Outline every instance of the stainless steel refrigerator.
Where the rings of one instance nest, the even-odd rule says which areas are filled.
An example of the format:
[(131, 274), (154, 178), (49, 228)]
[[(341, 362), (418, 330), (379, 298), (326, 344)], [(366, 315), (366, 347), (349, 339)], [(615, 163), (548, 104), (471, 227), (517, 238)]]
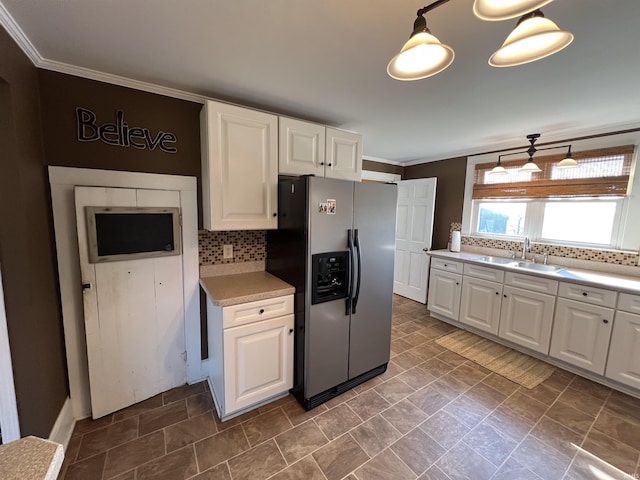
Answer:
[(267, 270), (295, 286), (294, 387), (291, 391), (306, 409), (310, 409), (385, 371), (389, 360), (390, 349), (393, 285), (397, 186), (390, 184), (365, 183), (306, 176), (297, 178), (282, 179), (279, 183), (279, 216), (278, 229), (267, 233)]

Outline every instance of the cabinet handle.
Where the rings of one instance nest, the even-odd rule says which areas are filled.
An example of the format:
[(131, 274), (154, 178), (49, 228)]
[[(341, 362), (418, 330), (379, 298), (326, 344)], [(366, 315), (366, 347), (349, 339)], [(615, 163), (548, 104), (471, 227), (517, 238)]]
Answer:
[(260, 315), (264, 313), (264, 309), (260, 309), (259, 312)]
[(499, 292), (496, 292), (496, 295), (499, 295)]
[(460, 283), (458, 282), (456, 282), (456, 285), (460, 285)]
[(588, 295), (587, 292), (582, 292), (582, 295), (586, 297)]
[(294, 331), (294, 329), (289, 329), (289, 334), (292, 334)]
[(332, 165), (333, 164), (329, 163), (326, 165), (331, 167)]
[(324, 166), (324, 162), (320, 162), (320, 165), (323, 166)]
[(507, 295), (506, 294), (502, 295), (505, 297), (503, 298), (507, 298)]
[(609, 322), (609, 320), (607, 319), (603, 319), (603, 323), (608, 324)]
[(445, 262), (444, 267), (448, 267), (448, 263), (447, 265)]
[(272, 216), (275, 217), (277, 217), (277, 213), (274, 212)]

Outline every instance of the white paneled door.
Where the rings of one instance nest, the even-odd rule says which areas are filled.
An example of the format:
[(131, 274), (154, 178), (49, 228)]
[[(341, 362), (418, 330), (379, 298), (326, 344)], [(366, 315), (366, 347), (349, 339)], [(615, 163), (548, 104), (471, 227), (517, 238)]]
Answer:
[(83, 298), (92, 413), (94, 419), (148, 398), (186, 382), (186, 368), (182, 255), (89, 264), (88, 257), (85, 206), (162, 207), (180, 207), (180, 191), (90, 187), (75, 187), (75, 195), (79, 255), (83, 289)]
[(436, 189), (436, 178), (409, 180), (398, 182), (395, 267), (394, 278), (394, 293), (404, 296), (424, 304), (427, 297), (427, 284), (429, 268), (429, 257), (425, 252), (431, 250)]

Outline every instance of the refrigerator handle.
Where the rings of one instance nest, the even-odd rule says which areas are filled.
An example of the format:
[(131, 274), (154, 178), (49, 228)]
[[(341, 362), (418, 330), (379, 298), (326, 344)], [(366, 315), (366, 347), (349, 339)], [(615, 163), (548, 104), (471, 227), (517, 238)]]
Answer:
[(361, 280), (361, 254), (359, 238), (358, 233), (358, 229), (354, 229), (354, 241), (355, 247), (357, 254), (357, 281), (355, 289), (355, 295), (353, 295), (352, 308), (352, 313), (355, 314), (356, 312), (356, 308), (359, 296)]
[(348, 229), (347, 233), (348, 237), (349, 261), (349, 274), (346, 303), (345, 315), (349, 316), (351, 312), (354, 276), (354, 260), (355, 262), (354, 253), (354, 245), (353, 241), (352, 230)]

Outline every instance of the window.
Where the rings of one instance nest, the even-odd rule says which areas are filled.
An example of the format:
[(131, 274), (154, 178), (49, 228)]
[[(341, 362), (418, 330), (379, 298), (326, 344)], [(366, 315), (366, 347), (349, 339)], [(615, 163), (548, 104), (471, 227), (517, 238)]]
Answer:
[(539, 241), (560, 244), (612, 247), (617, 247), (619, 243), (619, 224), (629, 182), (634, 146), (619, 147), (575, 153), (574, 157), (580, 165), (574, 169), (557, 169), (557, 163), (564, 155), (548, 156), (534, 159), (543, 171), (537, 173), (519, 172), (523, 160), (502, 162), (508, 175), (493, 175), (489, 173), (496, 163), (485, 163), (476, 165), (473, 193), (471, 233), (482, 236), (496, 236), (505, 238), (526, 236)]

